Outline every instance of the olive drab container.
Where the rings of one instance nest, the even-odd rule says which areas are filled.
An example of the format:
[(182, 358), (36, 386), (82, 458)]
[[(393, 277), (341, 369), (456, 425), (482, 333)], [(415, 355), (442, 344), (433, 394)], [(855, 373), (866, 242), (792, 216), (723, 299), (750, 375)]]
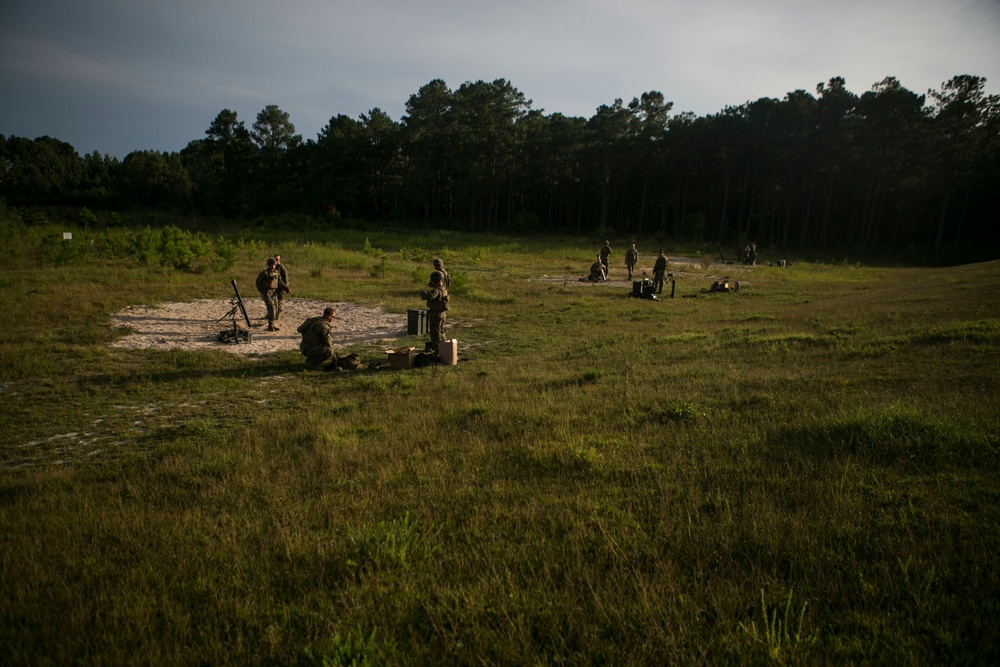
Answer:
[(411, 309), (407, 311), (407, 334), (411, 336), (424, 335), (428, 333), (428, 311), (425, 309)]
[(448, 339), (450, 340), (440, 341), (438, 351), (439, 357), (445, 365), (457, 365), (458, 361), (458, 343), (457, 339)]

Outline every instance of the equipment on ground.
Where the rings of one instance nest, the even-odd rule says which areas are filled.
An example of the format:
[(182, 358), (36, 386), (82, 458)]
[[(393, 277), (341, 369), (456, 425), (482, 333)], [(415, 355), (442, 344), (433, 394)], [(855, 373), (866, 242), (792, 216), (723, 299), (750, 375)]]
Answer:
[(248, 331), (244, 331), (240, 329), (237, 323), (237, 311), (242, 315), (248, 329), (254, 327), (251, 323), (236, 283), (235, 279), (231, 279), (231, 285), (234, 291), (234, 295), (230, 298), (231, 309), (216, 321), (218, 323), (227, 318), (231, 320), (232, 324), (232, 332), (224, 331), (219, 333), (219, 340), (223, 342), (239, 343), (242, 340), (248, 343), (252, 342), (252, 334)]
[(218, 323), (227, 318), (232, 319), (235, 327), (237, 312), (241, 313), (248, 328), (252, 328), (253, 326), (250, 321), (238, 288), (235, 279), (231, 279), (231, 285), (234, 291), (234, 296), (229, 300), (232, 307), (228, 312), (217, 320)]

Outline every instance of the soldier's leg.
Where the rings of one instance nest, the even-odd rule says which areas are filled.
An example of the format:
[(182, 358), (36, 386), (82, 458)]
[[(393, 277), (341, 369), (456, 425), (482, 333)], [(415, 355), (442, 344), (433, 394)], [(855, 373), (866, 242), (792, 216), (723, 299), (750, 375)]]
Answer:
[(442, 339), (442, 327), (443, 313), (431, 310), (428, 314), (429, 316), (429, 333), (430, 339), (427, 347), (434, 352), (438, 351), (440, 342)]
[(325, 363), (335, 358), (333, 351), (325, 346), (309, 346), (302, 352), (306, 358), (305, 364), (307, 368), (314, 369), (319, 369)]
[(266, 296), (265, 301), (267, 310), (268, 330), (271, 331), (277, 331), (278, 329), (274, 323), (275, 318), (276, 302), (273, 290)]

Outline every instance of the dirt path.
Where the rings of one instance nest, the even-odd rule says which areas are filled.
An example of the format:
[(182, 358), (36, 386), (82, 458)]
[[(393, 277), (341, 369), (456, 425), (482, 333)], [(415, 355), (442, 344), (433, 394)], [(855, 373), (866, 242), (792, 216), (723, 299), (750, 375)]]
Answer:
[[(217, 349), (244, 355), (255, 355), (287, 350), (297, 350), (302, 336), (295, 330), (306, 318), (320, 315), (325, 307), (332, 306), (337, 310), (335, 344), (343, 346), (384, 340), (390, 342), (406, 337), (406, 315), (390, 313), (349, 303), (335, 303), (286, 298), (278, 332), (266, 332), (265, 308), (259, 299), (244, 300), (252, 325), (253, 339), (251, 343), (230, 344), (219, 342), (218, 333), (232, 326), (232, 321), (225, 317), (232, 307), (228, 299), (211, 299), (180, 303), (168, 303), (157, 306), (130, 306), (111, 316), (111, 327), (129, 327), (134, 332), (112, 343), (112, 347), (134, 349)], [(242, 329), (247, 327), (239, 314), (237, 322)]]

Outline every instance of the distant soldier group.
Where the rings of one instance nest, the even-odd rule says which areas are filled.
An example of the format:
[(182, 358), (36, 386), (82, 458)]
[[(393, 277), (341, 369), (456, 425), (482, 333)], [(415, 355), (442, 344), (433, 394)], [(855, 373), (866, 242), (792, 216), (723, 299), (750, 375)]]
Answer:
[(744, 265), (756, 266), (757, 256), (757, 244), (754, 242), (750, 242), (740, 247), (740, 259)]
[[(582, 282), (602, 282), (608, 280), (609, 262), (612, 251), (609, 241), (606, 240), (600, 250), (597, 259), (591, 266), (588, 276), (579, 280)], [(653, 278), (654, 288), (657, 293), (662, 293), (664, 281), (669, 260), (661, 249), (653, 267)], [(638, 251), (634, 242), (625, 254), (625, 264), (629, 280), (632, 280), (638, 263)]]

